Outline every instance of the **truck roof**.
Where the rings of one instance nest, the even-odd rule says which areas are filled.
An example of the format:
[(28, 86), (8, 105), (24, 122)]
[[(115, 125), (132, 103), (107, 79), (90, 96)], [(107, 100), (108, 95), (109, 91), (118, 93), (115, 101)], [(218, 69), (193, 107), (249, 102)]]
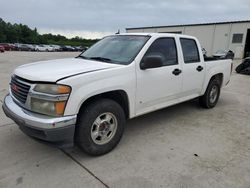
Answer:
[(195, 38), (195, 37), (187, 35), (180, 34), (168, 33), (122, 33), (120, 34), (116, 34), (119, 35), (135, 35), (146, 36), (150, 36), (154, 37), (152, 36), (158, 37), (162, 36), (163, 37), (172, 37), (176, 36), (188, 38)]

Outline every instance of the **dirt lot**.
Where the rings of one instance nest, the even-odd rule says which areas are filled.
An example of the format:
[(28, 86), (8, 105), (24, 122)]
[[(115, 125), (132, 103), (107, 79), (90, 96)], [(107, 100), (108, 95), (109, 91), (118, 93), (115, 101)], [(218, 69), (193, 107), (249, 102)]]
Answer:
[[(13, 187), (45, 187), (49, 188), (60, 187), (116, 187), (120, 188), (149, 187), (194, 188), (250, 188), (250, 81), (250, 77), (233, 73), (229, 86), (223, 89), (218, 105), (214, 109), (206, 110), (199, 107), (196, 99), (191, 101), (155, 112), (129, 121), (126, 128), (124, 136), (117, 148), (109, 154), (99, 157), (90, 157), (81, 152), (78, 148), (63, 151), (37, 142), (22, 133), (13, 121), (6, 118), (1, 108), (0, 112), (0, 188)], [(6, 52), (0, 54), (0, 105), (7, 93), (10, 76), (13, 69), (19, 65), (35, 61), (76, 56), (78, 53), (47, 53), (25, 52)], [(234, 61), (236, 66), (240, 61)]]

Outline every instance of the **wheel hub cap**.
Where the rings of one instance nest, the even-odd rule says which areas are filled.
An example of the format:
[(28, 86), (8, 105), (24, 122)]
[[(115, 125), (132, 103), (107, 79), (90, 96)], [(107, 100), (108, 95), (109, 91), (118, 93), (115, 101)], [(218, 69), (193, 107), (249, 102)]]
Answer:
[(91, 137), (94, 143), (100, 145), (106, 144), (107, 143), (112, 139), (116, 132), (117, 128), (117, 120), (113, 113), (106, 112), (108, 113), (104, 113), (98, 116), (92, 125), (91, 130)]
[(211, 90), (209, 98), (210, 102), (210, 103), (214, 103), (216, 101), (218, 94), (218, 87), (217, 86), (213, 86)]

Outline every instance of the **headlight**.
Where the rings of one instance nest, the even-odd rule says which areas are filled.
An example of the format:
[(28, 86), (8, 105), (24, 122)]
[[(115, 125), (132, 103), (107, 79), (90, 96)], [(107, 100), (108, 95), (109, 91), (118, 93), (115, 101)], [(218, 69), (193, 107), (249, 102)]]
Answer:
[(42, 93), (55, 95), (60, 94), (69, 94), (71, 90), (72, 89), (68, 86), (62, 85), (44, 84), (37, 84), (34, 89), (34, 91), (40, 92)]
[(31, 98), (30, 99), (30, 105), (31, 111), (32, 111), (52, 116), (61, 116), (65, 113), (64, 112), (69, 95), (72, 89), (68, 86), (63, 85), (43, 84), (38, 84), (34, 87), (33, 92), (30, 93)]
[(66, 104), (66, 101), (55, 102), (53, 101), (48, 101), (40, 99), (35, 98), (31, 98), (31, 110), (35, 112), (42, 113), (40, 114), (45, 114), (55, 116), (61, 116), (63, 115)]

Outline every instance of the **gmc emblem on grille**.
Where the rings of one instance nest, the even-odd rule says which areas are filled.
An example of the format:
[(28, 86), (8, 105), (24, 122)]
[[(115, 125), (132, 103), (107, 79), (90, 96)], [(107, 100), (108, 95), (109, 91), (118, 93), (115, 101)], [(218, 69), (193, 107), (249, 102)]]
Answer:
[(11, 86), (12, 90), (15, 90), (13, 91), (18, 92), (19, 91), (19, 87), (17, 85), (13, 84)]

